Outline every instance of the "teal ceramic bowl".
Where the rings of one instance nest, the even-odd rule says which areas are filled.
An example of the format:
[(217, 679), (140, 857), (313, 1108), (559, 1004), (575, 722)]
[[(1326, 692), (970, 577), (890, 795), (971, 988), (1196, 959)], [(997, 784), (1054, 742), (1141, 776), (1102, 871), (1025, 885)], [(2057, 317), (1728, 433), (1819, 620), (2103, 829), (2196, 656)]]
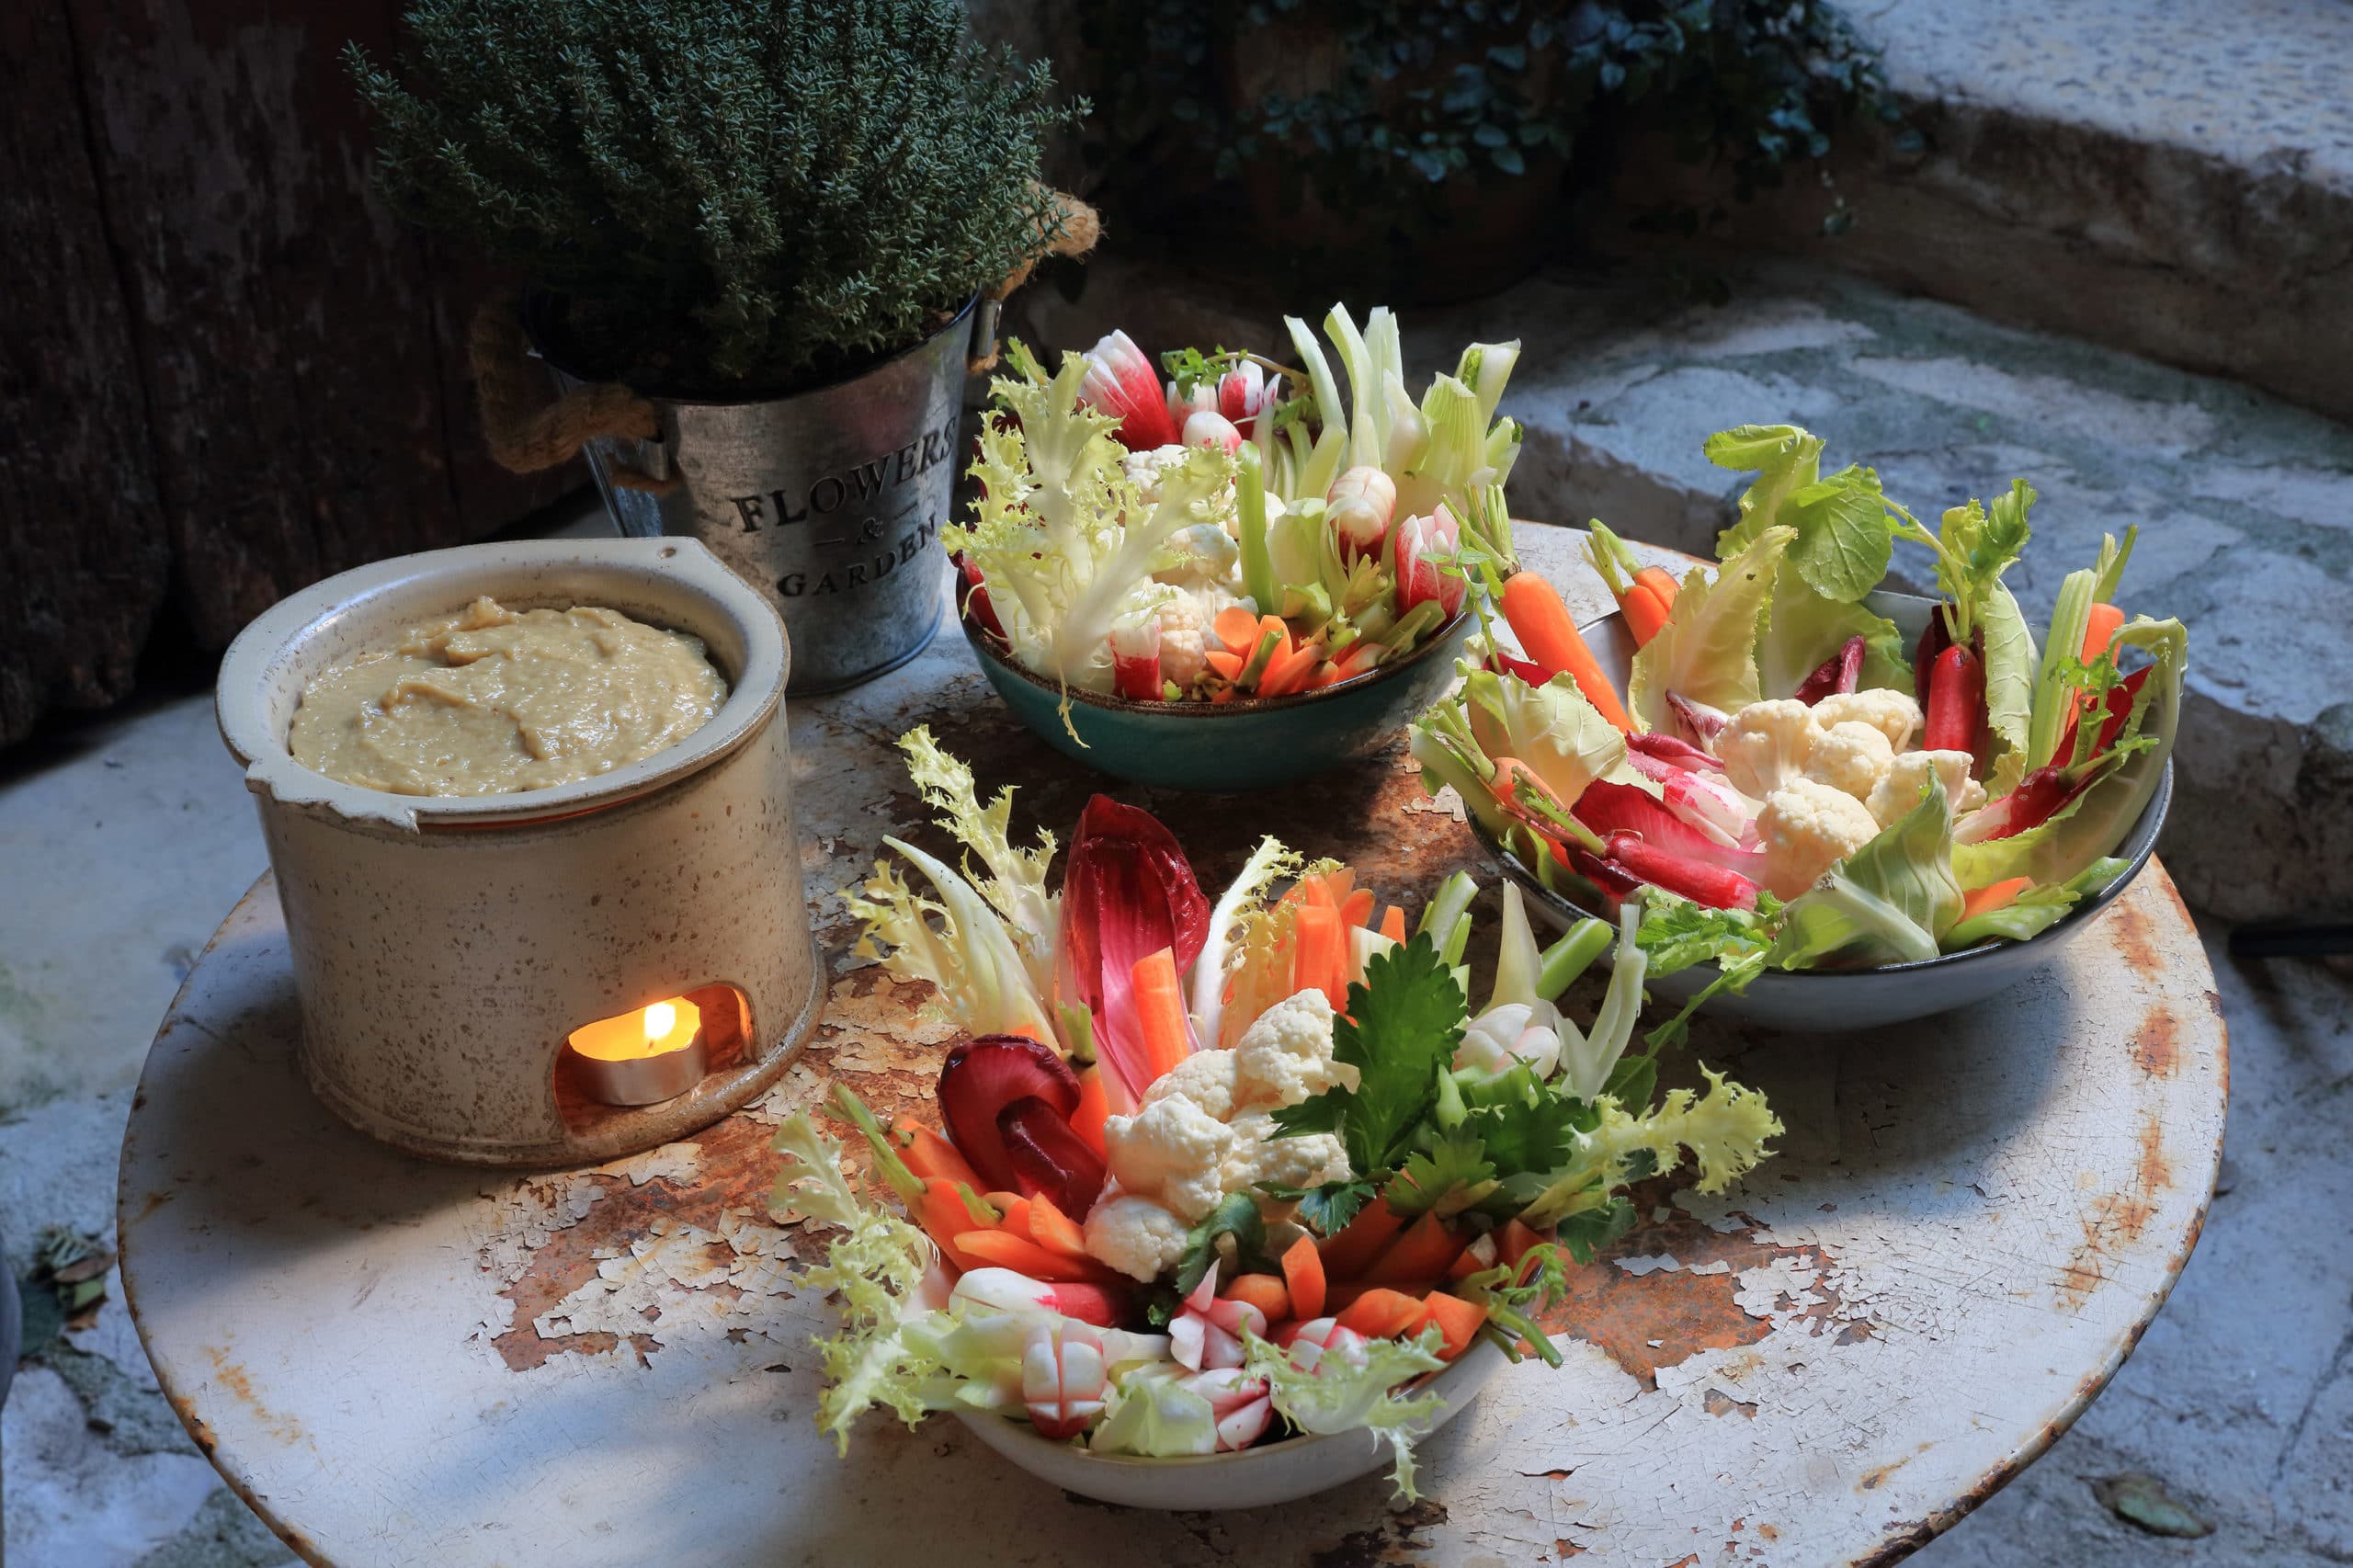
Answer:
[(1144, 702), (1076, 690), (1070, 692), (1069, 729), (1063, 723), (1061, 687), (1002, 653), (967, 619), (961, 621), (981, 668), (1009, 709), (1026, 726), (1070, 758), (1114, 777), (1148, 787), (1206, 792), (1248, 792), (1290, 784), (1381, 749), (1409, 720), (1432, 704), (1455, 680), (1455, 657), (1477, 620), (1467, 609), (1406, 657), (1358, 680), (1281, 698), (1240, 699), (1225, 704)]

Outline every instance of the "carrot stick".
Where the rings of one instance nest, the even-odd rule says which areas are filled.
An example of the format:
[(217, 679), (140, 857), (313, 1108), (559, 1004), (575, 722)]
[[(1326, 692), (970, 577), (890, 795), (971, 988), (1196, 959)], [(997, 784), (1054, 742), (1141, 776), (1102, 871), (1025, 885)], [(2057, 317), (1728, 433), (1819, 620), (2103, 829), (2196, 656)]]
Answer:
[(1079, 1073), (1080, 1099), (1069, 1120), (1074, 1132), (1098, 1155), (1106, 1154), (1105, 1124), (1109, 1109), (1106, 1083), (1099, 1065), (1089, 1065)]
[(1407, 940), (1405, 919), (1402, 906), (1392, 903), (1384, 911), (1379, 929), (1381, 935), (1402, 945)]
[(1236, 655), (1245, 655), (1256, 643), (1259, 631), (1259, 621), (1250, 611), (1235, 604), (1222, 610), (1212, 622), (1212, 631), (1228, 651)]
[(1068, 1257), (1051, 1252), (1030, 1239), (1004, 1231), (968, 1231), (955, 1237), (956, 1246), (985, 1266), (1004, 1267), (1039, 1280), (1050, 1282), (1098, 1280), (1107, 1271), (1088, 1259)]
[(972, 1187), (976, 1190), (983, 1184), (962, 1155), (935, 1131), (904, 1116), (893, 1124), (892, 1140), (910, 1170), (920, 1179), (941, 1178)]
[(1030, 1218), (1032, 1200), (1017, 1193), (1006, 1192), (991, 1192), (983, 1199), (999, 1213), (996, 1228), (1007, 1233), (1026, 1239), (1031, 1235)]
[(1529, 1250), (1540, 1244), (1543, 1238), (1532, 1229), (1515, 1217), (1506, 1222), (1500, 1235), (1500, 1250), (1503, 1260), (1516, 1269), (1523, 1257)]
[(1302, 1234), (1282, 1256), (1280, 1263), (1292, 1315), (1308, 1319), (1323, 1315), (1326, 1296), (1326, 1279), (1323, 1261), (1313, 1239)]
[(1354, 889), (1342, 903), (1340, 911), (1344, 926), (1351, 927), (1370, 926), (1377, 901), (1371, 889)]
[(2033, 883), (2029, 877), (2017, 877), (1965, 892), (1960, 919), (1965, 920), (2006, 907), (2015, 902), (2018, 895)]
[(2081, 653), (2081, 660), (2087, 665), (2108, 652), (2116, 634), (2122, 625), (2125, 618), (2122, 610), (2114, 604), (2094, 603), (2090, 609)]
[(1631, 733), (1632, 727), (1617, 693), (1584, 640), (1554, 587), (1535, 573), (1521, 570), (1506, 581), (1500, 597), (1505, 616), (1530, 659), (1550, 676), (1564, 672), (1569, 673), (1582, 694), (1604, 718), (1622, 732)]
[(1321, 645), (1304, 642), (1287, 653), (1278, 653), (1269, 662), (1258, 683), (1256, 694), (1261, 697), (1281, 696), (1304, 687), (1322, 656)]
[(926, 1182), (919, 1220), (924, 1229), (940, 1247), (948, 1261), (961, 1270), (982, 1266), (979, 1260), (961, 1247), (956, 1237), (975, 1228), (975, 1221), (958, 1194), (954, 1183), (936, 1178)]
[(1417, 1335), (1422, 1328), (1433, 1323), (1438, 1326), (1442, 1338), (1441, 1358), (1449, 1361), (1468, 1349), (1488, 1316), (1485, 1308), (1443, 1291), (1434, 1291), (1425, 1299), (1423, 1318), (1410, 1331)]
[(1050, 1252), (1079, 1259), (1088, 1257), (1083, 1230), (1047, 1198), (1041, 1195), (1029, 1199), (1029, 1222), (1030, 1238)]
[(1671, 612), (1677, 597), (1679, 585), (1671, 574), (1657, 566), (1646, 566), (1636, 573), (1632, 582), (1638, 586), (1648, 588), (1665, 611)]
[(1427, 1310), (1422, 1299), (1390, 1289), (1376, 1287), (1362, 1293), (1337, 1317), (1338, 1324), (1370, 1338), (1387, 1339), (1405, 1332), (1424, 1317)]
[(1308, 903), (1300, 909), (1296, 919), (1297, 949), (1294, 959), (1293, 994), (1311, 988), (1322, 991), (1336, 1011), (1344, 1010), (1347, 1003), (1345, 936), (1338, 911), (1324, 904)]
[(1433, 1212), (1427, 1211), (1381, 1252), (1366, 1271), (1366, 1278), (1380, 1281), (1427, 1286), (1441, 1278), (1464, 1245)]
[(1163, 949), (1135, 962), (1131, 969), (1132, 995), (1147, 1056), (1155, 1080), (1189, 1056), (1195, 1047), (1171, 949)]
[(1638, 647), (1646, 646), (1666, 621), (1668, 612), (1647, 585), (1637, 583), (1620, 601), (1620, 610)]
[(1236, 1276), (1222, 1293), (1228, 1299), (1256, 1307), (1270, 1324), (1280, 1322), (1294, 1316), (1287, 1288), (1281, 1279), (1270, 1275), (1254, 1273)]
[(1211, 668), (1229, 681), (1238, 678), (1244, 666), (1244, 658), (1240, 655), (1221, 650), (1208, 650), (1203, 656)]
[(1344, 1282), (1359, 1278), (1371, 1261), (1403, 1229), (1406, 1221), (1382, 1199), (1378, 1199), (1367, 1203), (1346, 1227), (1322, 1243), (1319, 1251), (1327, 1279)]

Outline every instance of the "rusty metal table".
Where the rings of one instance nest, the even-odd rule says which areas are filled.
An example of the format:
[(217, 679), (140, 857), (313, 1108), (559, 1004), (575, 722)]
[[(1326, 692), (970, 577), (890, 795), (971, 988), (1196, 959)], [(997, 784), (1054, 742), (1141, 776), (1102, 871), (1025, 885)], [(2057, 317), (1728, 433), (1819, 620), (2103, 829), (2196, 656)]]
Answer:
[[(349, 1132), (308, 1095), (292, 1058), (299, 1025), (278, 903), (266, 878), (225, 920), (161, 1028), (136, 1098), (122, 1157), (120, 1231), (131, 1303), (164, 1389), (223, 1475), (306, 1560), (341, 1564), (1041, 1564), (1363, 1562), (1834, 1564), (1891, 1562), (1946, 1528), (2040, 1454), (2101, 1390), (2157, 1311), (2196, 1238), (2218, 1164), (2228, 1063), (2209, 966), (2169, 879), (2154, 864), (2067, 959), (1992, 1003), (1906, 1028), (1843, 1037), (1741, 1036), (1702, 1024), (1690, 1051), (1767, 1090), (1790, 1131), (1749, 1185), (1716, 1200), (1655, 1183), (1645, 1226), (1575, 1279), (1563, 1369), (1514, 1368), (1427, 1449), (1426, 1501), (1393, 1510), (1379, 1479), (1264, 1514), (1185, 1516), (1104, 1510), (1014, 1471), (944, 1419), (913, 1434), (873, 1416), (842, 1460), (811, 1424), (821, 1305), (793, 1293), (805, 1239), (769, 1221), (770, 1126), (838, 1075), (886, 1106), (924, 1093), (946, 1032), (915, 1018), (915, 992), (851, 958), (839, 889), (862, 874), (881, 835), (924, 822), (889, 743), (925, 721), (993, 787), (1018, 782), (1017, 819), (1065, 832), (1096, 780), (1012, 726), (952, 634), (916, 662), (855, 693), (796, 704), (791, 719), (808, 885), (834, 971), (818, 1040), (767, 1099), (685, 1142), (597, 1169), (516, 1176), (415, 1163)], [(1122, 794), (1164, 814), (1214, 885), (1263, 831), (1351, 860), (1381, 890), (1417, 894), (1479, 851), (1454, 816), (1425, 801), (1399, 754), (1262, 801)], [(1563, 582), (1574, 535), (1530, 528), (1526, 552)]]

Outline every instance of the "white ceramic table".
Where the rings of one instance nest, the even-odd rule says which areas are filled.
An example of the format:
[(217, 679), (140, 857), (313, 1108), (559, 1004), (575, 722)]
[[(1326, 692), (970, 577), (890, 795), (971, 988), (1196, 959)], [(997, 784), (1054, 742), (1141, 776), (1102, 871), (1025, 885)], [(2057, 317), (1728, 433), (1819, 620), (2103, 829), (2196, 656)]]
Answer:
[[(1746, 1188), (1711, 1201), (1663, 1183), (1645, 1196), (1653, 1221), (1579, 1277), (1563, 1324), (1568, 1365), (1514, 1369), (1426, 1450), (1425, 1502), (1393, 1510), (1378, 1479), (1271, 1513), (1167, 1516), (1085, 1505), (1027, 1479), (943, 1420), (914, 1435), (872, 1417), (844, 1460), (811, 1425), (822, 1304), (794, 1294), (806, 1241), (768, 1220), (771, 1125), (841, 1075), (880, 1106), (926, 1096), (945, 1033), (915, 1018), (912, 991), (849, 958), (838, 888), (861, 875), (881, 835), (923, 823), (889, 743), (917, 721), (974, 763), (985, 789), (1017, 782), (1017, 819), (1066, 831), (1095, 780), (1011, 725), (951, 629), (922, 659), (858, 691), (793, 708), (804, 865), (835, 978), (819, 1039), (767, 1099), (684, 1142), (597, 1169), (514, 1176), (419, 1164), (349, 1132), (308, 1096), (293, 1061), (298, 1025), (279, 909), (266, 878), (226, 919), (161, 1028), (123, 1148), (120, 1230), (131, 1304), (165, 1390), (224, 1476), (306, 1560), (348, 1565), (961, 1564), (1452, 1563), (1820, 1564), (1892, 1562), (1950, 1524), (2040, 1454), (2097, 1394), (2158, 1309), (2195, 1240), (2218, 1163), (2228, 1060), (2210, 973), (2188, 915), (2156, 864), (2061, 964), (1980, 1008), (1875, 1034), (1814, 1039), (1695, 1030), (1692, 1052), (1767, 1090), (1790, 1131)], [(1120, 791), (1163, 814), (1214, 884), (1264, 832), (1352, 860), (1384, 892), (1418, 893), (1478, 854), (1467, 829), (1421, 801), (1409, 763), (1396, 756), (1273, 800), (1246, 802)], [(1571, 534), (1530, 529), (1525, 553), (1566, 583)]]

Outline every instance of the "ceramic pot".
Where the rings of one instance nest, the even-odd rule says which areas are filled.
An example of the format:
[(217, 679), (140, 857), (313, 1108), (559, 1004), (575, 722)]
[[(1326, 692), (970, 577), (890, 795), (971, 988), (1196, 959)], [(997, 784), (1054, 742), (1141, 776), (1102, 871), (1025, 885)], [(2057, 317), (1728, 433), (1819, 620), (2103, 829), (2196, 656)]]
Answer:
[[(783, 697), (790, 660), (783, 629), (769, 605), (692, 540), (491, 543), (396, 558), (334, 577), (294, 595), (251, 623), (223, 658), (217, 698), (220, 728), (256, 796), (285, 918), (303, 1021), (301, 1062), (311, 1085), (337, 1115), (369, 1136), (431, 1158), (503, 1165), (578, 1165), (659, 1145), (739, 1107), (772, 1083), (816, 1023), (824, 990), (802, 891)], [(542, 790), (467, 797), (405, 797), (337, 782), (295, 763), (285, 737), (306, 683), (330, 665), (392, 644), (404, 628), (453, 613), (482, 594), (513, 608), (600, 606), (700, 638), (731, 690), (710, 721), (678, 745), (597, 777)], [(595, 1103), (565, 1054), (565, 1037), (582, 1025), (683, 994), (701, 1006), (710, 1068), (693, 1089), (660, 1105), (627, 1110)]]

